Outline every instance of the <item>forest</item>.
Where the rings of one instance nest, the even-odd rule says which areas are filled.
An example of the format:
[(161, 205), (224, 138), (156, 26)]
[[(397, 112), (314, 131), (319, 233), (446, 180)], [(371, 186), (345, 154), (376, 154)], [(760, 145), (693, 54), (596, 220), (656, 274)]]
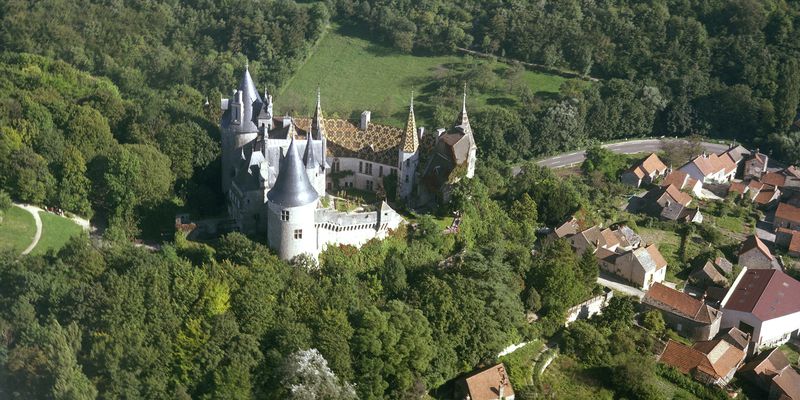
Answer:
[[(800, 132), (793, 127), (800, 98), (799, 38), (800, 4), (782, 0), (682, 1), (440, 1), (329, 0), (324, 2), (246, 1), (4, 0), (0, 4), (0, 198), (56, 206), (87, 217), (104, 229), (103, 239), (76, 238), (60, 251), (37, 256), (0, 255), (0, 399), (180, 399), (321, 398), (406, 399), (448, 388), (454, 378), (488, 361), (509, 344), (541, 337), (561, 342), (565, 352), (604, 372), (617, 371), (606, 384), (620, 396), (657, 400), (656, 375), (677, 377), (636, 356), (653, 343), (633, 332), (630, 301), (617, 300), (608, 317), (562, 330), (565, 309), (595, 293), (598, 268), (594, 258), (576, 255), (558, 240), (532, 253), (537, 226), (554, 226), (578, 211), (586, 221), (601, 222), (616, 211), (602, 207), (624, 193), (601, 165), (583, 177), (562, 177), (527, 162), (513, 178), (509, 164), (607, 141), (646, 136), (707, 136), (759, 146), (787, 162), (800, 161)], [(432, 82), (433, 121), (450, 121), (464, 81), (477, 93), (514, 92), (517, 103), (489, 105), (470, 114), (480, 151), (476, 179), (461, 182), (442, 215), (458, 209), (465, 215), (458, 235), (443, 235), (433, 216), (424, 216), (383, 242), (328, 249), (317, 266), (305, 259), (292, 264), (277, 260), (263, 244), (234, 233), (209, 243), (192, 243), (170, 229), (177, 209), (208, 216), (223, 212), (219, 183), (218, 99), (231, 91), (247, 61), (256, 80), (276, 91), (299, 68), (331, 21), (367, 26), (377, 39), (409, 54), (452, 54), (461, 47), (577, 73), (599, 81), (571, 80), (555, 93), (540, 97), (516, 80), (523, 66), (513, 63), (499, 76), (488, 61), (476, 59)], [(158, 252), (132, 245), (133, 237), (165, 242)], [(539, 398), (536, 388), (519, 387), (518, 400)], [(525, 320), (526, 311), (541, 317), (534, 325)]]

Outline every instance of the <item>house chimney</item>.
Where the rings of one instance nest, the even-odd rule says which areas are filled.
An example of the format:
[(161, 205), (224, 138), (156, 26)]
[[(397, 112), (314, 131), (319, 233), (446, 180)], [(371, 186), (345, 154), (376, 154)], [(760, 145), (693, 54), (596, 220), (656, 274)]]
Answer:
[(367, 110), (365, 110), (361, 115), (359, 129), (363, 131), (367, 131), (370, 122), (371, 112)]

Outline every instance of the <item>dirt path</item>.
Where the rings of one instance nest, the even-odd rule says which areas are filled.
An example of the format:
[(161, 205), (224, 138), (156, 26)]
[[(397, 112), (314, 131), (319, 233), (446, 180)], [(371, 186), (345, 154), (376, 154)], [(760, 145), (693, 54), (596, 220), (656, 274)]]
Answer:
[(19, 207), (29, 212), (33, 217), (35, 221), (36, 231), (32, 242), (21, 254), (25, 255), (29, 254), (37, 245), (41, 237), (42, 231), (42, 221), (39, 215), (39, 208), (34, 206), (26, 205), (16, 205)]

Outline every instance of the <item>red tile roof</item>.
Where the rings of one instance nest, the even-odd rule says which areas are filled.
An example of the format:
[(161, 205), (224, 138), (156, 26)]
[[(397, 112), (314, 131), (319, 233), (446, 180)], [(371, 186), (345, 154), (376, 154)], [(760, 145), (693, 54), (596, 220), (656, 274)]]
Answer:
[(759, 192), (754, 201), (759, 204), (765, 205), (775, 200), (780, 193), (777, 189), (764, 189)]
[(671, 312), (699, 322), (710, 323), (716, 318), (717, 310), (706, 310), (707, 307), (704, 302), (694, 298), (687, 294), (668, 287), (660, 283), (653, 283), (643, 299), (642, 302), (663, 310)]
[(760, 238), (755, 235), (751, 235), (744, 241), (739, 252), (739, 256), (754, 249), (756, 249), (760, 252), (765, 255), (771, 260), (775, 259), (767, 247)]
[[(634, 172), (640, 178), (646, 175), (650, 175), (656, 173), (662, 173), (668, 168), (660, 159), (655, 153), (651, 153), (647, 158), (633, 168)], [(641, 172), (643, 175), (639, 175)]]
[(671, 365), (686, 374), (691, 374), (695, 369), (718, 379), (727, 376), (738, 367), (745, 355), (743, 351), (732, 344), (720, 339), (697, 342), (692, 348), (677, 342), (669, 340), (665, 349), (661, 355), (659, 361)]
[(482, 371), (470, 376), (465, 379), (466, 385), (472, 400), (493, 400), (499, 398), (499, 389), (502, 381), (504, 389), (503, 397), (510, 397), (514, 395), (514, 392), (505, 369), (504, 365), (501, 363), (487, 368)]
[(683, 189), (687, 181), (687, 177), (689, 176), (686, 172), (678, 170), (674, 170), (661, 181), (661, 186), (666, 186), (673, 185), (679, 188), (679, 189)]
[(703, 175), (707, 176), (723, 171), (727, 174), (735, 170), (736, 168), (736, 163), (731, 156), (724, 152), (723, 155), (712, 154), (706, 155), (701, 155), (690, 161), (690, 163), (693, 163)]
[(761, 176), (760, 181), (763, 183), (778, 187), (785, 185), (786, 176), (780, 173), (776, 172), (769, 172)]
[(744, 182), (732, 182), (729, 187), (728, 191), (730, 192), (728, 193), (735, 193), (741, 195), (745, 194), (749, 188), (748, 187)]
[(800, 224), (800, 208), (794, 206), (787, 203), (779, 203), (776, 212), (775, 217), (783, 219), (791, 222)]
[(724, 311), (726, 309), (750, 313), (762, 321), (768, 320), (795, 313), (800, 311), (800, 296), (795, 295), (800, 292), (800, 283), (781, 271), (774, 269), (752, 269), (743, 271), (738, 279), (736, 286), (732, 287), (722, 305)]
[(666, 186), (665, 192), (677, 202), (684, 206), (688, 206), (692, 200), (691, 196), (683, 192), (681, 192), (679, 188), (673, 185)]
[(788, 247), (789, 252), (794, 253), (800, 253), (800, 232), (795, 231), (792, 235), (790, 243)]

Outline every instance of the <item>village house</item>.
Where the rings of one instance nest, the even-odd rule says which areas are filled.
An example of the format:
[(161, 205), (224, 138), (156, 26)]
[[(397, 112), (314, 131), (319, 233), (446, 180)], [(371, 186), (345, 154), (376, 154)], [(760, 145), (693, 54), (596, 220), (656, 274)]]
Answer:
[(727, 385), (743, 362), (747, 353), (747, 344), (742, 345), (741, 332), (727, 332), (716, 339), (696, 342), (692, 347), (670, 340), (659, 358), (659, 362), (672, 366), (685, 374), (690, 375), (696, 380), (702, 383), (723, 386)]
[[(598, 226), (594, 226), (587, 229), (576, 234), (566, 236), (571, 245), (577, 254), (582, 254), (588, 250), (594, 252), (598, 249), (603, 248), (612, 251), (629, 251), (639, 246), (641, 239), (633, 230), (623, 224), (614, 229), (608, 228), (603, 229)], [(570, 230), (563, 225), (555, 230), (563, 233)]]
[(715, 266), (711, 261), (707, 261), (703, 266), (692, 273), (689, 277), (690, 281), (703, 288), (714, 285), (724, 287), (728, 286), (728, 280)]
[(735, 327), (751, 335), (752, 350), (758, 353), (761, 349), (777, 346), (788, 341), (792, 337), (796, 337), (800, 328), (800, 291), (800, 283), (783, 272), (776, 269), (749, 269), (745, 267), (739, 275), (723, 300), (721, 304), (723, 315), (721, 328)]
[(685, 293), (676, 290), (659, 283), (654, 283), (647, 292), (641, 302), (645, 309), (655, 309), (660, 311), (667, 326), (684, 336), (693, 340), (710, 340), (718, 334), (722, 315), (720, 311), (707, 305), (703, 301), (696, 299)]
[(634, 250), (625, 252), (620, 254), (616, 253), (612, 255), (606, 251), (600, 252), (598, 258), (601, 268), (624, 279), (645, 291), (649, 289), (652, 284), (661, 282), (665, 279), (667, 266), (667, 262), (653, 243), (649, 245), (640, 247)]
[(786, 180), (786, 175), (780, 172), (767, 172), (759, 179), (762, 183), (776, 187), (781, 187), (785, 186)]
[(764, 352), (743, 366), (740, 371), (740, 376), (745, 379), (753, 383), (767, 394), (766, 398), (769, 400), (800, 400), (800, 374), (794, 369), (784, 353), (779, 348), (774, 348), (768, 352)]
[(644, 183), (651, 183), (657, 178), (665, 175), (668, 169), (668, 168), (655, 153), (652, 153), (642, 161), (636, 164), (630, 169), (621, 175), (621, 181), (626, 184), (637, 187)]
[(800, 230), (800, 208), (786, 203), (779, 203), (774, 218), (774, 226), (777, 228), (787, 228), (793, 230)]
[(692, 201), (692, 196), (682, 191), (676, 186), (671, 184), (657, 189), (653, 189), (643, 197), (644, 206), (644, 210), (653, 216), (657, 215), (662, 218), (668, 220), (700, 223), (704, 220), (699, 208), (689, 208)]
[(744, 166), (744, 171), (743, 176), (745, 180), (754, 179), (759, 179), (767, 172), (768, 156), (762, 153), (761, 154), (757, 148), (754, 153), (745, 161)]
[(763, 209), (768, 209), (775, 205), (778, 202), (781, 195), (781, 191), (777, 188), (773, 186), (769, 185), (765, 185), (765, 188), (759, 191), (757, 195), (755, 196), (754, 201), (757, 205)]
[(800, 231), (779, 227), (776, 231), (775, 245), (787, 249), (787, 254), (793, 257), (800, 257)]
[(693, 178), (685, 172), (680, 170), (674, 170), (667, 175), (661, 182), (661, 187), (666, 187), (672, 185), (683, 191), (689, 191), (692, 195), (700, 197), (703, 185), (701, 181)]
[(504, 364), (499, 363), (468, 376), (458, 381), (456, 385), (456, 399), (473, 400), (514, 400), (515, 396), (512, 386), (507, 374)]
[(727, 183), (733, 179), (737, 170), (737, 164), (732, 155), (728, 153), (724, 153), (720, 155), (714, 154), (704, 154), (696, 157), (680, 168), (680, 170), (690, 175), (691, 177), (704, 183)]
[(766, 245), (757, 235), (750, 235), (742, 244), (738, 256), (738, 264), (753, 269), (761, 269), (780, 268), (779, 264)]

